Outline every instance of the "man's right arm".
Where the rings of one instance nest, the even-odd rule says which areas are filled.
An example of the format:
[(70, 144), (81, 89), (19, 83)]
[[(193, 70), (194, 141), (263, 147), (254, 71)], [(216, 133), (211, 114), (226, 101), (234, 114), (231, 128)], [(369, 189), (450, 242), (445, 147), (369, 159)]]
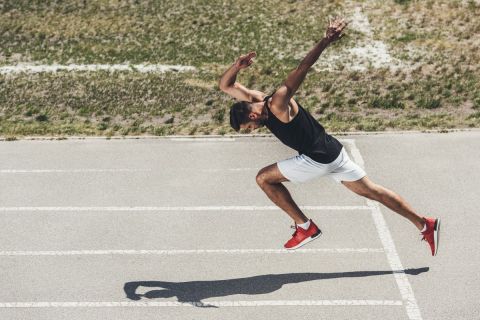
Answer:
[(224, 92), (237, 99), (237, 100), (244, 101), (253, 102), (262, 101), (264, 93), (254, 90), (249, 89), (244, 86), (236, 81), (236, 77), (239, 71), (249, 66), (253, 63), (253, 59), (257, 54), (254, 52), (250, 52), (249, 54), (239, 57), (235, 63), (228, 69), (225, 72), (222, 76), (219, 81), (219, 88)]
[(275, 93), (272, 98), (272, 105), (281, 110), (285, 109), (286, 110), (291, 99), (305, 78), (308, 71), (318, 59), (320, 55), (328, 46), (332, 42), (340, 38), (341, 37), (341, 33), (347, 24), (343, 19), (336, 19), (329, 24), (324, 38), (315, 45), (309, 52), (301, 62), (297, 68), (291, 71), (284, 83)]

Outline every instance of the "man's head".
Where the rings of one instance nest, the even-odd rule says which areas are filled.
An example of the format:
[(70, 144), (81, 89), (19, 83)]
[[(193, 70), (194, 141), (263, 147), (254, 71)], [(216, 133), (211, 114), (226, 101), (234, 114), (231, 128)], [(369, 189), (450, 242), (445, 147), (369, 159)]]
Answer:
[(233, 129), (238, 132), (241, 129), (247, 129), (254, 130), (265, 125), (267, 117), (263, 112), (263, 102), (257, 103), (250, 103), (245, 101), (241, 101), (232, 105), (230, 111), (230, 124)]

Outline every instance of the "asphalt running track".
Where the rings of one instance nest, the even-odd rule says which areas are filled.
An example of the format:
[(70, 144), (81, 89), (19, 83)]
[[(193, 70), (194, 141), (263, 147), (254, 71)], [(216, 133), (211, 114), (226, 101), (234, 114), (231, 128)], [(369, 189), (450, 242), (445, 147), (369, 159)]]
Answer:
[(0, 319), (118, 319), (122, 318), (179, 319), (203, 318), (216, 319), (290, 319), (296, 317), (335, 319), (472, 319), (478, 317), (480, 280), (476, 271), (480, 257), (478, 232), (480, 131), (441, 134), (388, 134), (339, 137), (354, 161), (363, 166), (371, 179), (398, 192), (420, 212), (433, 213), (443, 218), (439, 256), (433, 258), (413, 226), (381, 205), (357, 196), (326, 177), (301, 185), (286, 184), (298, 203), (323, 231), (322, 238), (292, 253), (281, 249), (291, 233), (289, 218), (272, 204), (255, 183), (255, 176), (260, 168), (296, 153), (272, 138), (252, 137), (197, 139), (22, 141), (0, 143), (0, 214), (2, 229), (0, 236)]

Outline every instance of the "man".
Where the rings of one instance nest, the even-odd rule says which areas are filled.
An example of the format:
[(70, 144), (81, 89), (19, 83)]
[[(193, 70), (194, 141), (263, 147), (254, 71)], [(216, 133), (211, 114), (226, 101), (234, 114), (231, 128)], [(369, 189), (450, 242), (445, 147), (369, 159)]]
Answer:
[(440, 225), (440, 219), (419, 216), (404, 199), (394, 192), (371, 181), (366, 175), (365, 171), (349, 159), (349, 156), (339, 141), (325, 132), (324, 128), (292, 97), (305, 78), (308, 71), (317, 60), (322, 52), (331, 43), (342, 37), (342, 33), (347, 24), (344, 20), (338, 18), (330, 22), (323, 39), (316, 44), (305, 57), (296, 69), (289, 74), (282, 86), (271, 95), (267, 95), (259, 91), (248, 89), (236, 81), (236, 76), (239, 71), (251, 65), (256, 54), (252, 52), (242, 56), (222, 75), (219, 84), (220, 90), (241, 101), (232, 106), (230, 112), (230, 123), (235, 130), (246, 129), (254, 130), (260, 127), (265, 126), (286, 145), (298, 151), (299, 155), (268, 166), (260, 170), (256, 179), (259, 186), (275, 204), (287, 213), (295, 221), (295, 231), (291, 239), (283, 246), (287, 249), (296, 249), (320, 236), (322, 231), (299, 208), (282, 182), (289, 181), (296, 183), (304, 182), (320, 176), (329, 176), (357, 194), (379, 202), (411, 221), (420, 231), (430, 246), (432, 255), (437, 254)]

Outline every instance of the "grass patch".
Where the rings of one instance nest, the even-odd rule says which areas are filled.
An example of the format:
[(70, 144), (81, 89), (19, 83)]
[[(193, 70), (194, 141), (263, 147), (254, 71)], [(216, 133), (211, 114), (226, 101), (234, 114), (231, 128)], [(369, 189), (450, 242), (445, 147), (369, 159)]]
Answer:
[(409, 4), (411, 1), (412, 0), (394, 0), (395, 3), (403, 5)]
[(341, 11), (342, 7), (338, 2), (311, 1), (305, 2), (277, 1), (269, 0), (258, 2), (243, 0), (228, 0), (224, 2), (179, 0), (174, 5), (169, 1), (78, 1), (74, 0), (56, 1), (4, 1), (0, 6), (0, 46), (8, 61), (19, 54), (35, 61), (66, 63), (71, 60), (80, 63), (139, 63), (143, 62), (200, 65), (212, 63), (229, 63), (242, 51), (255, 49), (259, 54), (259, 60), (270, 61), (292, 59), (292, 52), (305, 49), (305, 44), (310, 45), (323, 35), (325, 25), (329, 15)]
[(473, 119), (480, 120), (480, 112), (476, 112), (472, 114), (467, 117), (467, 120)]
[(44, 114), (41, 114), (35, 117), (35, 119), (36, 121), (41, 122), (47, 122), (48, 120), (48, 116)]
[(387, 94), (386, 96), (382, 97), (383, 96), (377, 97), (373, 97), (370, 102), (370, 107), (374, 108), (391, 109), (401, 109), (405, 108), (405, 106), (401, 99), (398, 95), (394, 93), (395, 94)]
[(440, 107), (441, 106), (441, 102), (440, 99), (439, 99), (428, 97), (421, 96), (416, 102), (417, 107), (421, 109), (436, 109)]
[[(221, 73), (242, 53), (256, 49), (258, 56), (254, 65), (238, 75), (237, 80), (248, 87), (270, 94), (279, 86), (304, 55), (324, 33), (324, 26), (329, 15), (351, 11), (350, 4), (340, 1), (272, 1), (257, 2), (229, 0), (221, 4), (213, 1), (178, 1), (174, 5), (166, 1), (33, 1), (21, 0), (0, 2), (0, 66), (29, 61), (48, 63), (151, 63), (193, 65), (198, 67), (198, 72), (158, 74), (142, 74), (135, 72), (91, 72), (0, 75), (0, 136), (42, 135), (107, 135), (229, 134), (235, 132), (229, 127), (228, 108), (235, 101), (216, 88)], [(371, 2), (364, 11), (373, 29), (374, 39), (385, 42), (390, 53), (407, 65), (395, 70), (369, 68), (362, 72), (349, 70), (347, 61), (340, 60), (333, 71), (311, 71), (294, 97), (330, 131), (373, 131), (395, 129), (421, 129), (480, 126), (477, 112), (480, 108), (479, 26), (480, 6), (460, 1), (398, 1), (388, 7), (382, 2)], [(346, 38), (327, 49), (326, 53), (335, 56), (365, 43), (365, 35), (352, 30)], [(256, 132), (267, 133), (264, 128)]]
[(398, 42), (402, 42), (406, 43), (414, 41), (418, 39), (424, 39), (425, 37), (425, 35), (410, 31), (407, 32), (395, 38), (396, 41)]
[[(27, 75), (3, 78), (3, 85), (0, 89), (1, 108), (0, 135), (11, 135), (136, 135), (147, 134), (158, 135), (181, 134), (231, 134), (235, 133), (229, 126), (228, 109), (234, 100), (218, 90), (192, 85), (200, 81), (211, 82), (219, 77), (220, 73), (203, 71), (199, 73), (157, 74), (122, 73), (67, 73)], [(362, 80), (353, 79), (348, 71), (335, 73), (323, 72), (311, 73), (296, 95), (296, 99), (330, 130), (339, 131), (375, 131), (392, 129), (418, 129), (451, 126), (467, 127), (477, 124), (476, 118), (468, 118), (457, 111), (458, 106), (469, 104), (475, 109), (476, 90), (464, 90), (462, 94), (456, 92), (455, 86), (443, 85), (440, 76), (422, 80), (415, 79), (398, 81), (402, 74), (372, 70), (362, 74)], [(238, 75), (238, 80), (246, 84), (251, 78), (255, 78), (254, 88), (270, 93), (276, 85), (276, 80), (262, 73), (263, 67), (259, 66)], [(447, 123), (433, 119), (420, 121), (411, 117), (411, 110), (459, 114)], [(428, 96), (428, 90), (434, 91), (436, 95)], [(268, 133), (265, 128), (258, 133)], [(410, 93), (404, 97), (401, 92)], [(330, 90), (324, 91), (325, 85)]]

